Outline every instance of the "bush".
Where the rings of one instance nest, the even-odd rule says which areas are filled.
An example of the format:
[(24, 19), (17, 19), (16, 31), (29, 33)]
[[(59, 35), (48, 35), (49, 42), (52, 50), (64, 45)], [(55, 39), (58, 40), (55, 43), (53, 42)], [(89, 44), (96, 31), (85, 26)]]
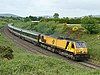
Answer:
[(89, 17), (85, 16), (87, 17), (82, 18), (81, 22), (83, 27), (88, 30), (88, 32), (91, 34), (100, 32), (99, 31), (99, 26), (95, 18), (91, 16), (87, 16)]
[(48, 21), (50, 22), (40, 22), (38, 25), (34, 26), (34, 30), (36, 30), (38, 32), (49, 35), (53, 34), (58, 23), (53, 21)]
[(8, 60), (13, 58), (13, 53), (12, 55), (13, 51), (10, 47), (0, 46), (0, 57), (3, 58), (7, 58)]

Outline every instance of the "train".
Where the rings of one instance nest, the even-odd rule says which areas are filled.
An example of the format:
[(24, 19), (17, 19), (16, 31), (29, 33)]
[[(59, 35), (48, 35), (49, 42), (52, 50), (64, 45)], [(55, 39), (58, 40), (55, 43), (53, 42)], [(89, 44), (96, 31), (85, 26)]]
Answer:
[(33, 44), (44, 48), (55, 53), (57, 53), (64, 56), (74, 60), (88, 60), (89, 56), (88, 51), (86, 44), (86, 42), (73, 39), (67, 38), (59, 38), (47, 35), (42, 34), (38, 32), (32, 31), (27, 30), (19, 28), (16, 27), (11, 25), (12, 24), (8, 24), (8, 30), (13, 34), (24, 40), (25, 40)]

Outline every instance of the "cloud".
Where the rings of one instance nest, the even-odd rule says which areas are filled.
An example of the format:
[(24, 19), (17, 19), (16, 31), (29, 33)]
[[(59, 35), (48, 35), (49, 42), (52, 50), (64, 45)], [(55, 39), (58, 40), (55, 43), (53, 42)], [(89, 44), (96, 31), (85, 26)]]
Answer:
[(52, 15), (56, 12), (57, 12), (62, 16), (78, 16), (90, 14), (100, 14), (99, 11), (100, 13), (100, 7), (99, 9), (100, 5), (100, 0), (0, 0), (0, 13), (1, 13), (5, 12), (18, 14), (23, 16), (32, 15), (46, 15), (44, 14), (48, 15)]

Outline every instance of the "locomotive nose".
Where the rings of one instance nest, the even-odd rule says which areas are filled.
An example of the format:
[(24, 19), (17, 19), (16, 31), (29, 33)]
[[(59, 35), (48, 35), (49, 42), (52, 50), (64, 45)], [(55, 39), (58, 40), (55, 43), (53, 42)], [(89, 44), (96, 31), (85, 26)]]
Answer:
[(85, 48), (80, 48), (76, 49), (77, 54), (87, 54), (87, 49)]

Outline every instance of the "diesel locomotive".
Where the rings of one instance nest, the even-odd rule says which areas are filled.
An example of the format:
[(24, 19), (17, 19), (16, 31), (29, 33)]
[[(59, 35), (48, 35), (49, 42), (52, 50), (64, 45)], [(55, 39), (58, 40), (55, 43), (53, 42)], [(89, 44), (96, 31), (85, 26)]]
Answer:
[(27, 41), (39, 46), (46, 48), (46, 49), (51, 51), (65, 56), (74, 60), (87, 60), (89, 58), (88, 51), (87, 46), (86, 48), (86, 43), (83, 41), (75, 40), (68, 38), (59, 38), (46, 35), (33, 31), (34, 32), (27, 30), (21, 29), (13, 26), (9, 24), (8, 25), (8, 30), (15, 35), (25, 40), (27, 40)]

